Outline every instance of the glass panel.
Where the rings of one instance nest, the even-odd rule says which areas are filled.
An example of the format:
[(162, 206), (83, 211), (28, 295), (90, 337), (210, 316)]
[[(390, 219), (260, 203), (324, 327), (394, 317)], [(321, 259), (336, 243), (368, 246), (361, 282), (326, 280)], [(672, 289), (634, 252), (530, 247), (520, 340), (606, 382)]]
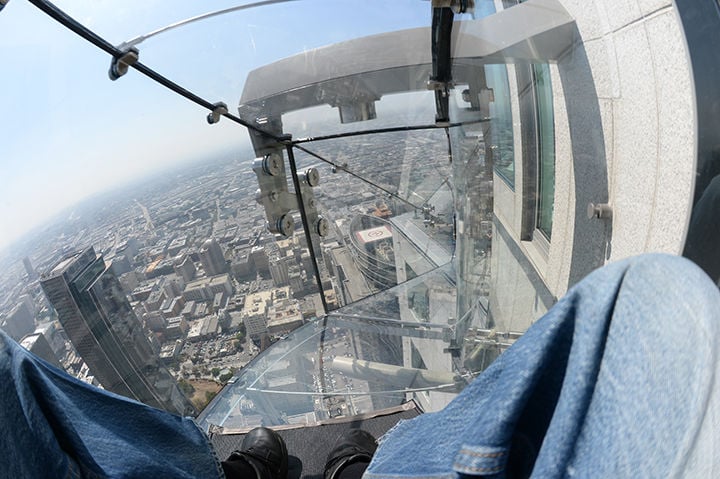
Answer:
[(329, 224), (328, 233), (322, 239), (312, 230), (321, 269), (327, 272), (339, 305), (345, 305), (398, 284), (450, 261), (454, 246), (453, 235), (452, 196), (449, 185), (450, 175), (445, 132), (439, 129), (420, 131), (397, 132), (355, 136), (314, 142), (311, 149), (329, 161), (330, 165), (301, 151), (296, 156), (299, 172), (315, 167), (322, 181), (312, 190), (314, 207)]
[[(455, 363), (453, 353), (447, 348), (453, 335), (454, 286), (447, 280), (452, 269), (448, 266), (397, 287), (339, 310), (322, 319), (314, 320), (274, 344), (234, 378), (198, 419), (202, 428), (223, 427), (224, 431), (249, 428), (261, 421), (266, 425), (295, 424), (312, 424), (326, 419), (365, 413), (398, 405), (410, 399), (415, 399), (424, 407), (434, 410), (445, 404), (465, 385), (471, 373)], [(429, 323), (417, 312), (430, 307), (430, 316), (439, 323)], [(426, 298), (424, 306), (419, 305), (415, 294), (422, 289)]]

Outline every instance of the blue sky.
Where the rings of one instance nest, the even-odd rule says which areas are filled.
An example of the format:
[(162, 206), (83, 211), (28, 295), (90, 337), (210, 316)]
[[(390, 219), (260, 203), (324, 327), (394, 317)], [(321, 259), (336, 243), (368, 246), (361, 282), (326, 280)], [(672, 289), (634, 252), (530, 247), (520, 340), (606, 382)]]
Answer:
[[(169, 92), (133, 70), (114, 83), (107, 78), (110, 57), (54, 22), (25, 0), (12, 0), (0, 14), (0, 63), (3, 72), (0, 87), (0, 249), (57, 212), (87, 196), (195, 158), (201, 158), (249, 143), (244, 129), (226, 120), (211, 126), (205, 122), (206, 111)], [(422, 0), (305, 0), (232, 13), (166, 33), (140, 44), (140, 61), (211, 101), (225, 101), (232, 109), (237, 103), (247, 71), (266, 63), (326, 44), (380, 32), (427, 25), (430, 18), (430, 3)], [(188, 17), (249, 2), (245, 1), (127, 0), (122, 2), (106, 0), (56, 0), (55, 4), (114, 44)]]

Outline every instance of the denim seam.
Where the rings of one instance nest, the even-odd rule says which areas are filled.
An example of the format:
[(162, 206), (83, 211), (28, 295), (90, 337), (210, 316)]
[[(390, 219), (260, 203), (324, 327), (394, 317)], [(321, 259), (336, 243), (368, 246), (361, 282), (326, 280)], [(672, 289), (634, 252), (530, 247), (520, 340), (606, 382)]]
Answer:
[[(482, 467), (470, 466), (454, 460), (453, 469), (457, 471), (490, 474), (501, 472), (505, 467), (504, 465), (491, 467)], [(458, 453), (463, 455), (478, 458), (482, 458), (497, 459), (505, 457), (507, 455), (507, 451), (503, 451), (491, 453), (486, 453), (473, 451), (466, 449), (461, 449)]]
[(498, 466), (490, 468), (486, 467), (473, 467), (461, 465), (455, 463), (453, 467), (457, 470), (464, 472), (466, 471), (482, 473), (494, 473), (501, 472), (504, 468), (504, 466)]
[(508, 453), (505, 451), (493, 453), (482, 453), (478, 452), (470, 451), (466, 449), (461, 449), (458, 453), (476, 457), (495, 458), (504, 456)]
[(414, 475), (410, 476), (406, 475), (391, 474), (375, 473), (366, 473), (361, 476), (365, 479), (390, 479), (388, 478), (397, 479), (452, 479), (456, 477), (455, 474), (449, 473), (451, 474), (446, 473), (435, 475)]

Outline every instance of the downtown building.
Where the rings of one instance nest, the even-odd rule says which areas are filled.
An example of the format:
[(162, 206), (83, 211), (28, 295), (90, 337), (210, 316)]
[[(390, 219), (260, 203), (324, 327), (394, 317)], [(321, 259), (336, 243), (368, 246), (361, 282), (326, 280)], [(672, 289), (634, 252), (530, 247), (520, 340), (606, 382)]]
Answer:
[(174, 379), (165, 368), (160, 365), (144, 332), (124, 293), (116, 276), (101, 256), (96, 255), (94, 248), (90, 247), (62, 259), (49, 273), (41, 276), (41, 285), (50, 302), (57, 312), (59, 319), (75, 348), (104, 388), (113, 392), (158, 408), (182, 415), (193, 415), (196, 411), (179, 389)]
[(199, 253), (200, 260), (206, 275), (208, 277), (220, 275), (229, 271), (228, 265), (221, 247), (215, 239), (212, 238), (205, 241), (202, 246)]

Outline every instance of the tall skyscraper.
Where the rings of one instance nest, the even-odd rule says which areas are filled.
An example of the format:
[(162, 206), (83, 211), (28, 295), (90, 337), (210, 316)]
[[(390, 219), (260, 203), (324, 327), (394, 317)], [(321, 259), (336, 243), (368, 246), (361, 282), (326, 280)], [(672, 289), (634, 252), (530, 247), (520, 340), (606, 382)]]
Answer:
[(215, 239), (211, 238), (204, 242), (199, 252), (200, 260), (205, 271), (206, 276), (214, 276), (228, 272), (228, 266), (221, 247)]
[(186, 283), (192, 281), (195, 277), (197, 272), (194, 263), (188, 255), (183, 255), (182, 257), (176, 258), (174, 265), (174, 269), (176, 274), (180, 275)]
[(25, 336), (19, 343), (23, 347), (56, 367), (62, 369), (63, 367), (57, 357), (44, 335), (40, 332), (36, 332)]
[(91, 246), (62, 259), (49, 273), (42, 276), (41, 283), (49, 301), (57, 311), (59, 319), (76, 350), (105, 389), (159, 408), (182, 415), (193, 415), (195, 410), (179, 389), (176, 382), (166, 369), (160, 365), (147, 339), (140, 323), (124, 294), (117, 278), (110, 268)]
[(0, 321), (0, 326), (9, 336), (18, 341), (24, 336), (33, 332), (35, 328), (35, 315), (33, 310), (27, 301), (22, 301), (17, 304), (7, 316), (4, 322)]
[(273, 258), (269, 265), (270, 273), (275, 287), (281, 287), (289, 284), (289, 274), (290, 264), (293, 264), (293, 256), (285, 256), (283, 257), (279, 257)]
[(29, 279), (30, 281), (37, 279), (38, 276), (37, 273), (33, 267), (29, 257), (27, 257), (27, 256), (23, 258), (23, 264)]

